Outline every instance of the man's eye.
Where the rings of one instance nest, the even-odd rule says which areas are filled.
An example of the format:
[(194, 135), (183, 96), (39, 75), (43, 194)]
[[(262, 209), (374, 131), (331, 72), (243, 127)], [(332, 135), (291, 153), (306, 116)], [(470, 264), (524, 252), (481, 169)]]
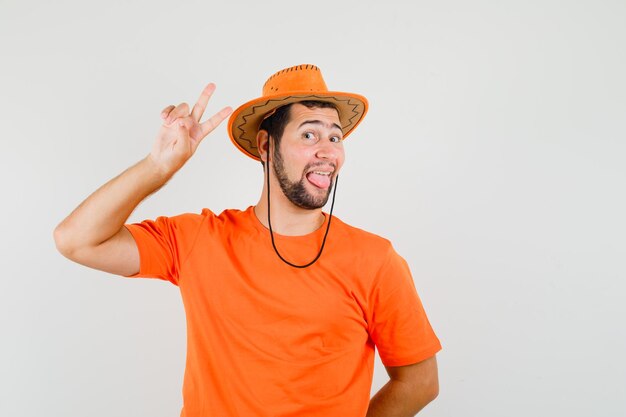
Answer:
[(342, 141), (342, 138), (338, 136), (334, 136), (330, 138), (331, 142), (336, 143), (338, 143)]
[(307, 132), (305, 133), (304, 133), (303, 137), (306, 139), (315, 139), (315, 135), (311, 132)]

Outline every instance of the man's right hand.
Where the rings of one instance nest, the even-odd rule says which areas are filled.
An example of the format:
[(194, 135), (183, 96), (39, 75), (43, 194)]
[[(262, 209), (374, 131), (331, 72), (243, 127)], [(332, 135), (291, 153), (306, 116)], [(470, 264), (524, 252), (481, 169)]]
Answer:
[(231, 107), (225, 107), (205, 122), (200, 122), (209, 100), (215, 90), (215, 84), (210, 83), (203, 90), (197, 102), (190, 113), (188, 103), (182, 103), (177, 106), (170, 105), (161, 112), (161, 117), (163, 121), (152, 150), (149, 156), (164, 176), (169, 177), (179, 170), (195, 152), (200, 142), (226, 118), (232, 113)]
[(163, 122), (151, 153), (136, 164), (105, 184), (93, 193), (55, 228), (54, 237), (58, 250), (69, 259), (87, 266), (119, 275), (129, 276), (139, 271), (140, 263), (138, 248), (131, 234), (123, 225), (136, 207), (142, 200), (165, 184), (174, 173), (180, 169), (196, 150), (201, 140), (217, 127), (233, 110), (228, 106), (203, 123), (199, 122), (215, 88), (215, 84), (208, 84), (190, 114), (188, 104), (183, 103), (176, 107), (170, 106), (164, 109), (161, 115)]

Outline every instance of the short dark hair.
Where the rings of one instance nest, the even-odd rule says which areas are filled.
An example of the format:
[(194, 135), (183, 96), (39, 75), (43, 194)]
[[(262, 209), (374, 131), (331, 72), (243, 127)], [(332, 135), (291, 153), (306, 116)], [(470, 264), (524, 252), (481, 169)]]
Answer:
[[(262, 122), (258, 130), (266, 130), (268, 133), (274, 140), (276, 150), (280, 144), (285, 128), (290, 119), (290, 109), (294, 102), (280, 107), (269, 117)], [(330, 102), (314, 100), (305, 100), (305, 101), (296, 102), (310, 109), (315, 108), (332, 108), (338, 111), (337, 106)]]

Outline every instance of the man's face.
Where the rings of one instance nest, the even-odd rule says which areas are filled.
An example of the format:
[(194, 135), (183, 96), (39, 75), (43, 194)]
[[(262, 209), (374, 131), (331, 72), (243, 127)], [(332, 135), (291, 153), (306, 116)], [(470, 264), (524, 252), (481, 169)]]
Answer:
[(343, 136), (337, 111), (332, 108), (309, 108), (301, 104), (295, 103), (290, 108), (289, 120), (285, 127), (280, 144), (279, 149), (274, 148), (272, 156), (272, 164), (278, 181), (286, 197), (296, 206), (307, 209), (315, 209), (323, 207), (327, 201), (334, 181), (345, 159), (343, 144)]

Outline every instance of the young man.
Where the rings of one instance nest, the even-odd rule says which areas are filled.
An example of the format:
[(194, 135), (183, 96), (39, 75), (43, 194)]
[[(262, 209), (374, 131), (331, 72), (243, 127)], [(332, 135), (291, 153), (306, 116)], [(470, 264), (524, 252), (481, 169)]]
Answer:
[[(179, 286), (187, 316), (188, 346), (181, 416), (311, 416), (338, 417), (413, 416), (439, 393), (435, 354), (441, 347), (424, 312), (406, 262), (393, 249), (389, 241), (346, 224), (323, 211), (344, 162), (343, 140), (361, 121), (367, 110), (367, 101), (361, 95), (328, 91), (317, 66), (302, 65), (279, 71), (267, 80), (261, 97), (238, 107), (229, 120), (229, 133), (234, 144), (245, 154), (264, 163), (264, 184), (258, 203), (244, 210), (226, 210), (218, 215), (205, 208), (199, 215), (190, 213), (132, 224), (124, 224), (133, 210), (142, 200), (162, 186), (190, 159), (201, 141), (232, 112), (228, 107), (201, 124), (200, 120), (215, 86), (209, 83), (191, 111), (186, 103), (163, 109), (163, 124), (150, 155), (93, 193), (56, 228), (54, 236), (59, 251), (74, 262), (122, 276), (161, 278)], [(375, 346), (391, 379), (370, 401)]]

